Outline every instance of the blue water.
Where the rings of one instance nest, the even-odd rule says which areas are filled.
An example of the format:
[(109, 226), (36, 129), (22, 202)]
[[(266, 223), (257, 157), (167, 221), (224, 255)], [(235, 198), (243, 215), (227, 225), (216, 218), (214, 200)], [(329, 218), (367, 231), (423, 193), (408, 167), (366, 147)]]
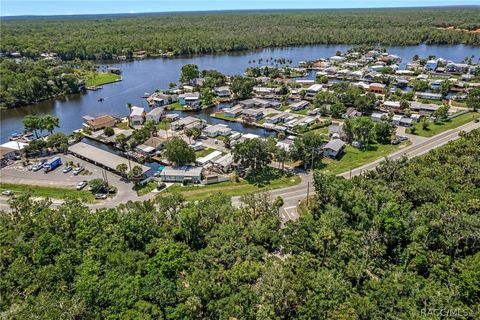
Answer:
[[(265, 59), (276, 58), (291, 59), (293, 67), (303, 60), (310, 60), (329, 57), (335, 54), (336, 50), (345, 51), (351, 46), (345, 45), (314, 45), (310, 46), (264, 49), (265, 50), (165, 59), (149, 59), (131, 62), (118, 63), (114, 65), (121, 68), (124, 81), (104, 86), (102, 90), (90, 92), (80, 95), (73, 95), (60, 99), (45, 101), (34, 105), (2, 111), (1, 116), (1, 132), (0, 141), (5, 142), (12, 133), (23, 131), (22, 118), (29, 114), (50, 114), (60, 118), (61, 127), (58, 131), (69, 133), (81, 127), (83, 121), (82, 116), (86, 115), (97, 116), (105, 114), (110, 114), (122, 117), (128, 115), (129, 109), (125, 106), (129, 102), (141, 106), (147, 107), (145, 99), (139, 98), (146, 92), (153, 92), (157, 89), (165, 89), (171, 81), (178, 83), (181, 67), (185, 64), (190, 63), (197, 64), (200, 69), (215, 69), (227, 75), (242, 74), (248, 66), (258, 66), (258, 63), (254, 64), (248, 61), (263, 59), (265, 64)], [(475, 55), (477, 61), (480, 51), (479, 47), (461, 45), (447, 46), (438, 46), (417, 45), (419, 46), (395, 47), (388, 47), (387, 51), (402, 57), (402, 68), (416, 54), (425, 57), (431, 55), (458, 62), (462, 61), (467, 56)], [(263, 136), (272, 134), (260, 128), (244, 126), (234, 123), (227, 123), (235, 130), (253, 133)], [(223, 123), (224, 121), (209, 117), (210, 110), (197, 115), (205, 119), (209, 123)], [(100, 98), (105, 100), (99, 103)]]

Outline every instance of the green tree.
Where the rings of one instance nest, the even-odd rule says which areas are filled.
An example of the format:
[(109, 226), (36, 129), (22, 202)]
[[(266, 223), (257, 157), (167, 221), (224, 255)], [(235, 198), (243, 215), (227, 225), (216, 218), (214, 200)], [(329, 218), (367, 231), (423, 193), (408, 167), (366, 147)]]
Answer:
[(96, 193), (100, 193), (104, 192), (108, 189), (108, 185), (106, 181), (105, 180), (100, 178), (96, 178), (89, 181), (89, 183), (88, 183), (91, 189), (91, 192), (95, 194)]
[(392, 136), (395, 130), (395, 129), (391, 124), (382, 122), (379, 122), (374, 125), (375, 138), (378, 143), (385, 144), (389, 144), (391, 141)]
[(302, 161), (302, 162), (306, 170), (308, 166), (315, 167), (318, 160), (322, 158), (322, 152), (321, 148), (324, 141), (321, 135), (314, 132), (308, 132), (294, 140), (294, 142), (290, 150), (290, 157), (295, 161)]
[(468, 94), (468, 95), (466, 103), (468, 108), (469, 108), (476, 112), (479, 108), (480, 110), (480, 88), (474, 88), (473, 90), (472, 88)]
[(182, 139), (177, 137), (175, 137), (168, 141), (165, 146), (164, 156), (168, 159), (167, 160), (179, 166), (181, 166), (189, 164), (194, 163), (196, 158), (194, 150)]
[(181, 70), (180, 81), (182, 83), (192, 83), (193, 80), (199, 77), (199, 70), (197, 65), (193, 64), (187, 64), (182, 66)]
[(245, 168), (249, 169), (255, 173), (260, 171), (266, 168), (270, 164), (272, 159), (272, 155), (269, 151), (269, 148), (266, 141), (258, 138), (249, 139), (239, 143), (235, 144), (232, 153), (234, 157), (235, 161)]
[(46, 130), (51, 134), (57, 126), (58, 129), (59, 125), (59, 119), (50, 115), (46, 115), (41, 118), (41, 129), (45, 129)]
[(47, 141), (47, 146), (53, 148), (58, 149), (56, 150), (66, 151), (68, 144), (68, 138), (65, 134), (61, 133), (53, 133), (48, 136)]
[(253, 89), (256, 83), (254, 79), (238, 76), (233, 79), (231, 87), (232, 91), (237, 98), (240, 99), (245, 99), (250, 97)]
[(38, 138), (38, 131), (41, 131), (43, 128), (42, 119), (40, 116), (36, 115), (27, 115), (23, 120), (23, 124), (26, 131), (30, 131), (34, 133), (36, 138)]
[(114, 131), (112, 127), (105, 127), (104, 130), (104, 136), (105, 134), (108, 138), (109, 137), (114, 135)]
[(128, 168), (127, 164), (123, 163), (121, 163), (116, 166), (116, 170), (122, 175), (120, 176), (126, 177), (126, 174), (128, 170)]

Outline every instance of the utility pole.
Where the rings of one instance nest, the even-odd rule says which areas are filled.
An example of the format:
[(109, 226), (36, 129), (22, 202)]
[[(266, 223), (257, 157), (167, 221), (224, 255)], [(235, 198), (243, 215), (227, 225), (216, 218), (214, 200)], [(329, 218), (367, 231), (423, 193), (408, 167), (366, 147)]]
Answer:
[(307, 194), (306, 203), (308, 209), (309, 203), (309, 188), (310, 182), (307, 182)]

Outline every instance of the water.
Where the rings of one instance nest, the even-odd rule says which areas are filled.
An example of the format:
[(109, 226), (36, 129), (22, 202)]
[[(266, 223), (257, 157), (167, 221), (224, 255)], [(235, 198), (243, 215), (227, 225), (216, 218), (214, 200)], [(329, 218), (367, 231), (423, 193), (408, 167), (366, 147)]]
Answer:
[[(201, 70), (206, 69), (215, 69), (227, 75), (242, 74), (247, 67), (256, 65), (247, 62), (254, 60), (265, 59), (276, 58), (292, 59), (292, 65), (298, 65), (299, 61), (330, 57), (338, 50), (345, 51), (351, 46), (345, 45), (317, 45), (309, 46), (267, 49), (255, 51), (165, 59), (148, 59), (134, 62), (116, 63), (115, 66), (121, 68), (124, 81), (104, 86), (102, 90), (89, 92), (79, 95), (73, 95), (59, 99), (46, 101), (33, 105), (1, 111), (1, 132), (0, 141), (5, 142), (12, 133), (23, 131), (22, 118), (29, 114), (51, 114), (59, 118), (61, 127), (57, 131), (68, 133), (81, 127), (83, 121), (82, 116), (86, 115), (97, 116), (105, 114), (110, 114), (121, 117), (128, 115), (126, 104), (130, 102), (136, 105), (148, 108), (145, 99), (139, 98), (146, 92), (153, 92), (157, 89), (166, 89), (170, 82), (178, 83), (181, 67), (185, 64), (190, 63), (197, 64)], [(450, 46), (435, 46), (419, 45), (404, 47), (393, 47), (387, 48), (389, 52), (402, 57), (402, 68), (416, 53), (422, 57), (433, 55), (458, 62), (462, 61), (467, 56), (475, 55), (477, 61), (480, 51), (478, 47), (460, 45)], [(259, 128), (245, 126), (241, 124), (228, 122), (232, 129), (256, 134), (264, 136), (271, 133)], [(209, 109), (196, 115), (207, 120), (208, 123), (224, 123), (223, 120), (214, 119), (207, 116), (215, 110)], [(100, 98), (105, 100), (99, 103)]]

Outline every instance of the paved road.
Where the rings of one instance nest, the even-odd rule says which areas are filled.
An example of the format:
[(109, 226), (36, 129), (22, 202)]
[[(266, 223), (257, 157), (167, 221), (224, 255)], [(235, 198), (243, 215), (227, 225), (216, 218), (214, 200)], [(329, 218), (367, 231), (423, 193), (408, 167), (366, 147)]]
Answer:
[[(419, 156), (433, 149), (459, 138), (459, 131), (470, 131), (480, 127), (480, 123), (475, 123), (471, 122), (457, 128), (446, 131), (430, 138), (420, 137), (412, 135), (408, 136), (412, 144), (397, 151), (388, 156), (389, 159), (397, 159), (405, 155), (410, 158)], [(284, 205), (282, 209), (281, 215), (285, 221), (298, 219), (298, 214), (296, 208), (299, 201), (303, 200), (307, 195), (307, 193), (311, 194), (315, 193), (312, 186), (313, 178), (312, 173), (304, 173), (300, 175), (302, 179), (301, 183), (295, 186), (282, 189), (273, 190), (269, 192), (271, 198), (282, 197), (284, 201)], [(384, 157), (347, 172), (342, 173), (338, 175), (348, 179), (348, 178), (359, 175), (366, 171), (374, 169), (380, 163), (384, 161)], [(231, 199), (234, 206), (241, 206), (238, 196)]]

